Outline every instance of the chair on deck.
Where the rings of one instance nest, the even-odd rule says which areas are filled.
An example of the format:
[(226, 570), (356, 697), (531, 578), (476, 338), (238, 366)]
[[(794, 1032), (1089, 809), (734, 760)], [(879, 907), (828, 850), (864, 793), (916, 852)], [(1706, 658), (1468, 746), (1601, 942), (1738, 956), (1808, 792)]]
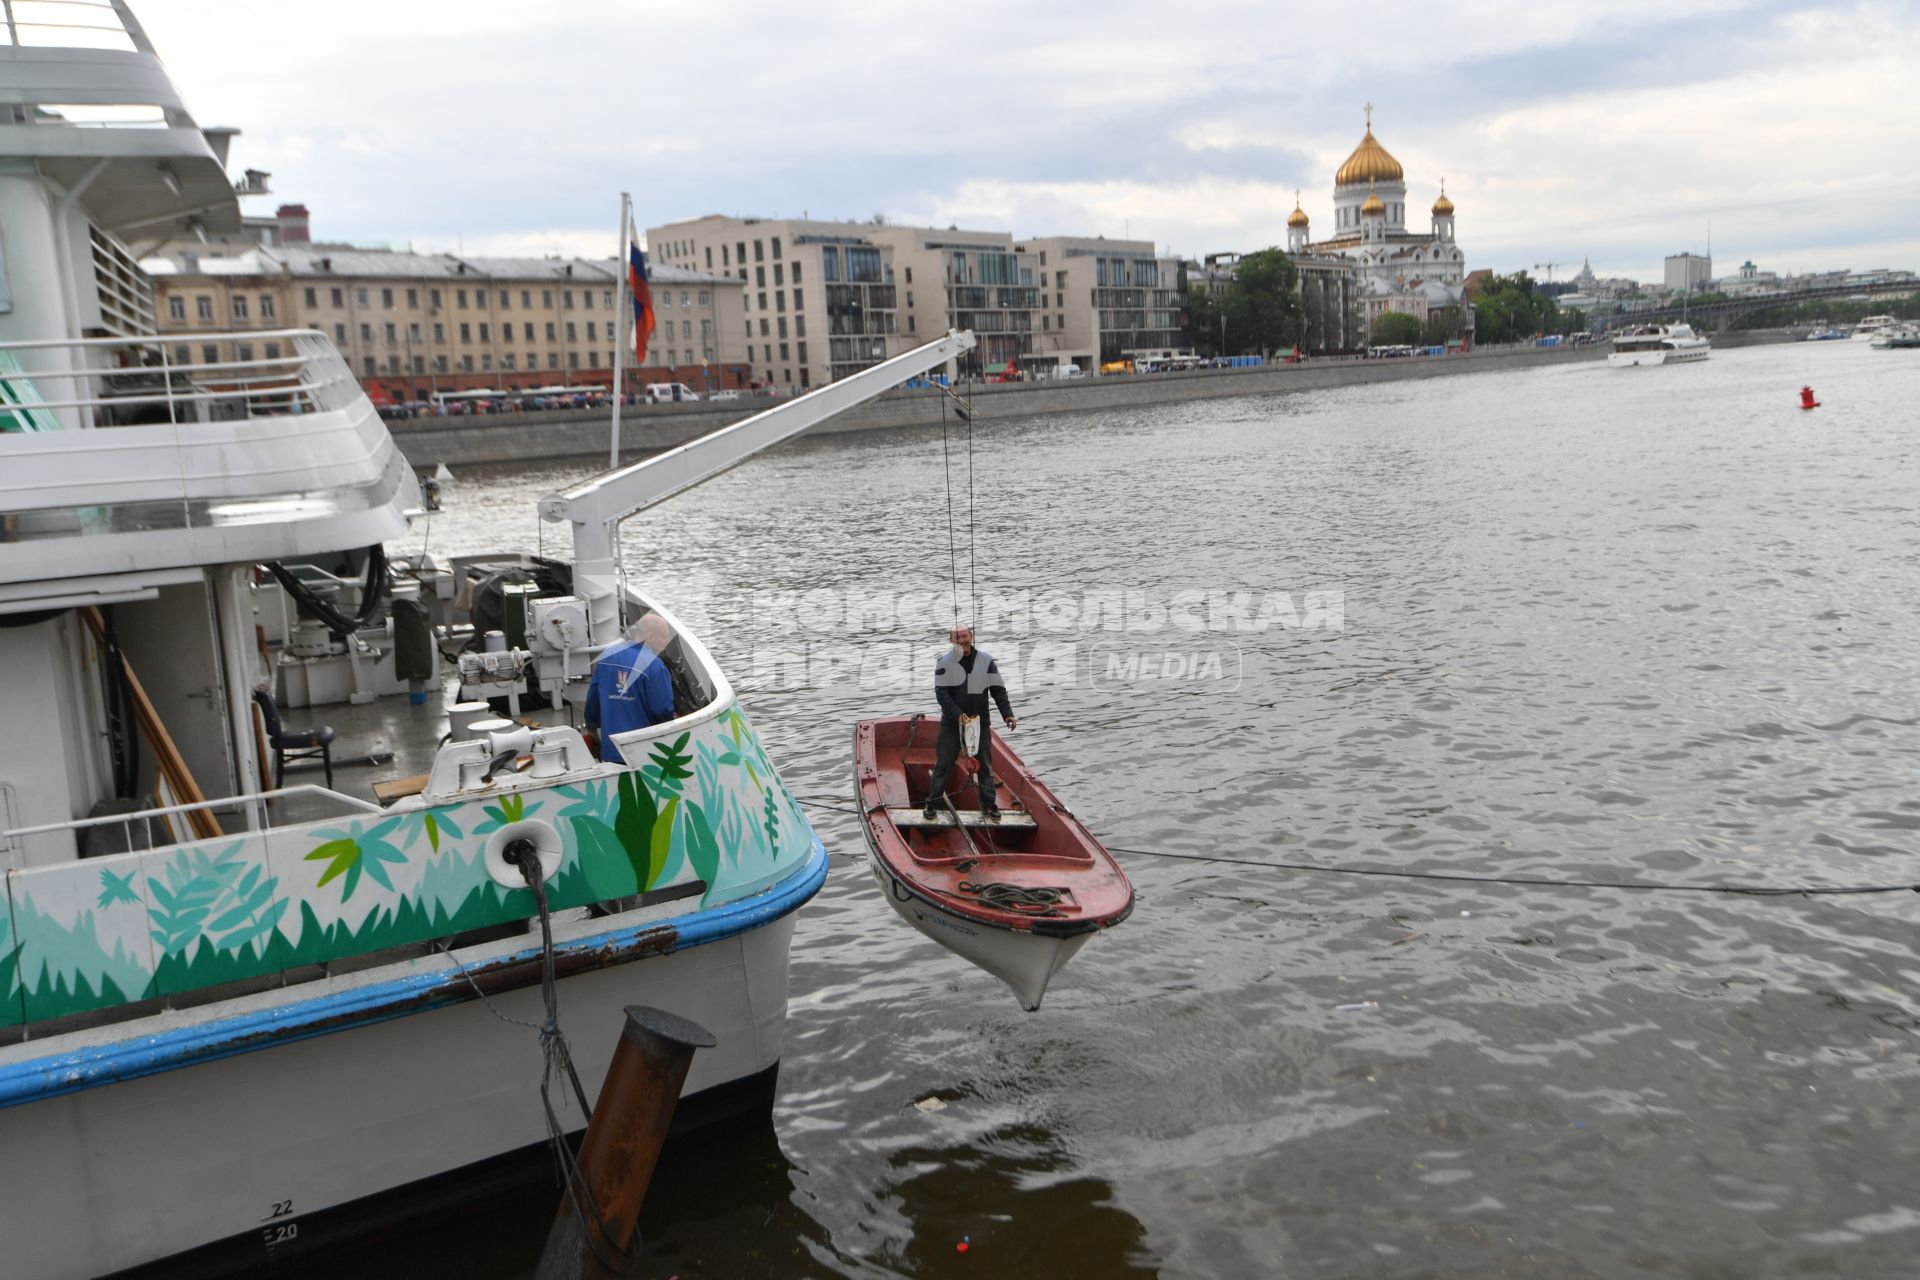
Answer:
[(276, 704), (271, 695), (262, 689), (255, 689), (253, 696), (261, 714), (269, 744), (275, 753), (275, 789), (284, 786), (285, 761), (318, 758), (323, 762), (327, 788), (334, 787), (330, 752), (336, 731), (330, 726), (318, 726), (290, 731), (284, 727)]

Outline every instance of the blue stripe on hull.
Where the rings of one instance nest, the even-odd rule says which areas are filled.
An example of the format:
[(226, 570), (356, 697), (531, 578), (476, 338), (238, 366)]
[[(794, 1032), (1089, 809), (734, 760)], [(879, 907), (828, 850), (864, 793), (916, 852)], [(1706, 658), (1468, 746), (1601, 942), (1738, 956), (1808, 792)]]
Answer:
[[(472, 990), (457, 973), (439, 972), (395, 979), (277, 1007), (39, 1058), (0, 1067), (0, 1109), (94, 1088), (472, 1000)], [(663, 955), (750, 932), (799, 909), (819, 891), (826, 879), (829, 858), (816, 833), (807, 862), (793, 874), (752, 897), (718, 907), (555, 944), (556, 957), (595, 951), (623, 951), (646, 943), (649, 955)], [(488, 961), (488, 969), (538, 961), (540, 948), (536, 946)]]

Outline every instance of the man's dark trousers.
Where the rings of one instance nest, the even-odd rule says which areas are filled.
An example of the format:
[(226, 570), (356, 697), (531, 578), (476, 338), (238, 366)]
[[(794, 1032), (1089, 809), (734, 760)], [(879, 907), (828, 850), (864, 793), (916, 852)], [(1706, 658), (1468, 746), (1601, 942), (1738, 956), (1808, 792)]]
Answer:
[[(927, 807), (934, 807), (942, 802), (946, 782), (961, 754), (961, 737), (958, 717), (943, 715), (937, 741), (936, 760), (930, 783), (930, 793), (926, 802)], [(996, 809), (996, 786), (991, 763), (992, 728), (988, 718), (983, 714), (979, 721), (980, 738), (977, 758), (980, 766), (977, 781), (982, 809), (988, 811)]]

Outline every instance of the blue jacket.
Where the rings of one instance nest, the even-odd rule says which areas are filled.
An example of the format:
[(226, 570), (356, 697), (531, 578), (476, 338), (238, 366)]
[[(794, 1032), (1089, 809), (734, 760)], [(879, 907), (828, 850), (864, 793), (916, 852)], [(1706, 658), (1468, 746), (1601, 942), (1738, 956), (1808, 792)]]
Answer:
[(611, 736), (671, 720), (675, 715), (670, 675), (663, 660), (645, 644), (630, 641), (603, 652), (595, 664), (586, 705), (585, 723), (600, 734), (600, 759), (613, 763), (625, 763)]

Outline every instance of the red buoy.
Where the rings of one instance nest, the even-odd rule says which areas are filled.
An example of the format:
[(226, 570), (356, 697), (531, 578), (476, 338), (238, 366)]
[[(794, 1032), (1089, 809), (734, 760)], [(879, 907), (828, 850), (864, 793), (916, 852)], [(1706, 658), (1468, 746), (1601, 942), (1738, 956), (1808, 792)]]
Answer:
[(1810, 386), (1803, 386), (1800, 393), (1801, 399), (1800, 407), (1804, 410), (1819, 407), (1820, 402), (1815, 399), (1815, 395)]

